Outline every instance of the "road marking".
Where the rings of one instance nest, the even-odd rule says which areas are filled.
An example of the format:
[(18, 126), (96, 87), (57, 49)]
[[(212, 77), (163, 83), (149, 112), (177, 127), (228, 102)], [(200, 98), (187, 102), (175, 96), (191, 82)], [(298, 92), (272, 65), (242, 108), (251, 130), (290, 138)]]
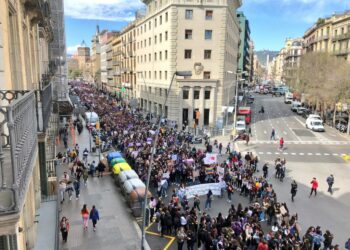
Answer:
[(308, 155), (313, 155), (313, 153), (308, 153)]
[(271, 155), (272, 153), (271, 152), (267, 152), (266, 154)]
[(329, 156), (331, 154), (325, 153), (324, 154), (325, 156)]
[(267, 134), (267, 131), (264, 131), (264, 134)]
[(296, 155), (296, 153), (291, 153), (291, 155)]
[(259, 154), (263, 155), (265, 153), (263, 152), (259, 152)]
[(317, 153), (314, 155), (320, 156), (321, 154), (322, 153)]
[(299, 155), (304, 155), (304, 153), (299, 153)]
[(284, 152), (283, 155), (288, 155), (288, 152)]

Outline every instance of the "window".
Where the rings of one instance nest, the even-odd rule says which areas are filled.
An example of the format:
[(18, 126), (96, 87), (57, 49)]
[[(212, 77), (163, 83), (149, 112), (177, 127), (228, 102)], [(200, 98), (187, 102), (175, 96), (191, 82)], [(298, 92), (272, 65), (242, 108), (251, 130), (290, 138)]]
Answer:
[(165, 71), (164, 76), (165, 80), (167, 80), (167, 71)]
[(210, 92), (212, 91), (208, 90), (205, 90), (204, 97), (205, 100), (209, 100), (210, 98)]
[(155, 18), (154, 22), (154, 26), (157, 27), (157, 18)]
[(183, 99), (188, 99), (189, 97), (189, 90), (183, 90)]
[(192, 50), (185, 50), (184, 57), (186, 59), (191, 59)]
[(169, 40), (168, 39), (168, 31), (166, 31), (165, 34), (165, 41)]
[(147, 62), (147, 57), (148, 56), (144, 55), (144, 61)]
[[(159, 78), (161, 81), (162, 77), (162, 71), (159, 71)], [(160, 90), (161, 92), (161, 89)]]
[(211, 59), (211, 50), (204, 50), (204, 59)]
[(155, 36), (154, 39), (154, 44), (158, 43), (157, 42), (157, 36)]
[(213, 16), (213, 11), (211, 10), (206, 10), (205, 17), (206, 20), (212, 20)]
[(157, 53), (155, 51), (154, 56), (154, 61), (158, 60), (157, 59)]
[(147, 27), (145, 23), (144, 28), (145, 33), (147, 31)]
[(162, 25), (162, 16), (160, 16), (159, 19), (159, 24)]
[(205, 30), (205, 40), (211, 40), (212, 38), (212, 30)]
[[(151, 79), (151, 71), (149, 71), (149, 79)], [(150, 92), (151, 92), (151, 91), (150, 90)]]
[(200, 91), (198, 90), (194, 90), (193, 95), (193, 99), (198, 100), (200, 95)]
[(157, 71), (154, 71), (154, 79), (157, 79)]
[(151, 30), (151, 21), (149, 21), (149, 30)]
[(203, 74), (203, 78), (206, 79), (210, 79), (210, 72), (208, 71), (204, 71)]
[(185, 30), (185, 39), (192, 39), (192, 30)]
[(168, 13), (166, 11), (165, 16), (165, 22), (168, 22)]
[(149, 62), (151, 62), (151, 54), (149, 52)]
[(211, 109), (204, 109), (204, 116), (203, 123), (205, 126), (209, 125), (210, 110)]
[[(159, 88), (159, 95), (162, 96), (162, 88)], [(160, 78), (161, 80), (161, 75)]]
[(159, 60), (162, 60), (162, 52), (160, 50), (159, 55)]
[(165, 60), (169, 59), (168, 58), (168, 52), (169, 51), (165, 50)]
[(149, 91), (147, 92), (152, 93), (152, 87), (149, 87)]
[(159, 34), (159, 41), (161, 44), (162, 40), (162, 34)]
[(186, 10), (185, 13), (185, 19), (189, 19), (189, 20), (193, 18), (193, 10)]

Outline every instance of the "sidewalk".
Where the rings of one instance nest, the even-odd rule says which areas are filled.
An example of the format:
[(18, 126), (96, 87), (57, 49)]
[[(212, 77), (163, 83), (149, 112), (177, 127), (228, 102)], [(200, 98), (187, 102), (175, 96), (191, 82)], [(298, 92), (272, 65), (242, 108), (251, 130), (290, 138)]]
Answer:
[[(108, 175), (101, 178), (92, 178), (89, 176), (87, 187), (83, 186), (83, 181), (81, 181), (81, 192), (79, 200), (76, 200), (74, 195), (71, 201), (66, 197), (61, 209), (60, 217), (65, 216), (69, 219), (70, 225), (70, 229), (67, 242), (63, 243), (61, 235), (59, 242), (61, 250), (76, 250), (80, 249), (89, 250), (101, 250), (120, 249), (131, 250), (140, 248), (141, 234), (139, 228), (131, 214), (120, 191), (116, 186), (112, 178)], [(89, 226), (87, 231), (83, 230), (82, 220), (80, 211), (85, 203), (90, 211), (93, 204), (99, 210), (100, 220), (97, 224), (97, 228), (96, 232), (93, 231), (91, 221), (89, 221)], [(89, 147), (89, 135), (88, 131), (85, 127), (80, 136), (76, 131), (76, 140), (79, 145), (81, 154), (84, 149)], [(89, 155), (88, 163), (94, 160), (98, 164), (98, 154)], [(66, 171), (69, 173), (67, 164), (64, 164), (61, 172)], [(63, 145), (59, 145), (57, 152), (64, 151)], [(73, 148), (73, 143), (71, 139), (69, 142), (69, 148)]]

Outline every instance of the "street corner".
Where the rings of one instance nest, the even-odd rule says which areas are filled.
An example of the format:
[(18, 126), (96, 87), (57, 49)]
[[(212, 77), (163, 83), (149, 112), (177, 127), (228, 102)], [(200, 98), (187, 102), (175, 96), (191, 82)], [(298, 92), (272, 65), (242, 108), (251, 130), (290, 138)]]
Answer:
[(175, 239), (177, 239), (173, 236), (167, 235), (161, 235), (158, 229), (158, 227), (157, 223), (153, 222), (145, 229), (146, 234), (146, 238), (148, 243), (149, 244), (151, 249), (168, 250), (175, 250), (176, 248), (176, 243)]

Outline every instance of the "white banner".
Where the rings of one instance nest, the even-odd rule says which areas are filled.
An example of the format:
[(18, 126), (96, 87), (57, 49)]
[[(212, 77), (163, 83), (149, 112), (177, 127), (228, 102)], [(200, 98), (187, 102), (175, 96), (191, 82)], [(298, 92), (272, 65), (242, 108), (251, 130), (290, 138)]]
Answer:
[(221, 187), (223, 187), (224, 183), (209, 183), (207, 184), (202, 184), (190, 186), (186, 187), (186, 197), (189, 198), (193, 198), (196, 194), (200, 196), (205, 195), (208, 193), (209, 189), (212, 191), (213, 195), (221, 196)]
[(212, 164), (216, 164), (217, 162), (217, 154), (210, 153), (206, 153), (206, 157), (204, 159), (204, 164), (208, 165)]

